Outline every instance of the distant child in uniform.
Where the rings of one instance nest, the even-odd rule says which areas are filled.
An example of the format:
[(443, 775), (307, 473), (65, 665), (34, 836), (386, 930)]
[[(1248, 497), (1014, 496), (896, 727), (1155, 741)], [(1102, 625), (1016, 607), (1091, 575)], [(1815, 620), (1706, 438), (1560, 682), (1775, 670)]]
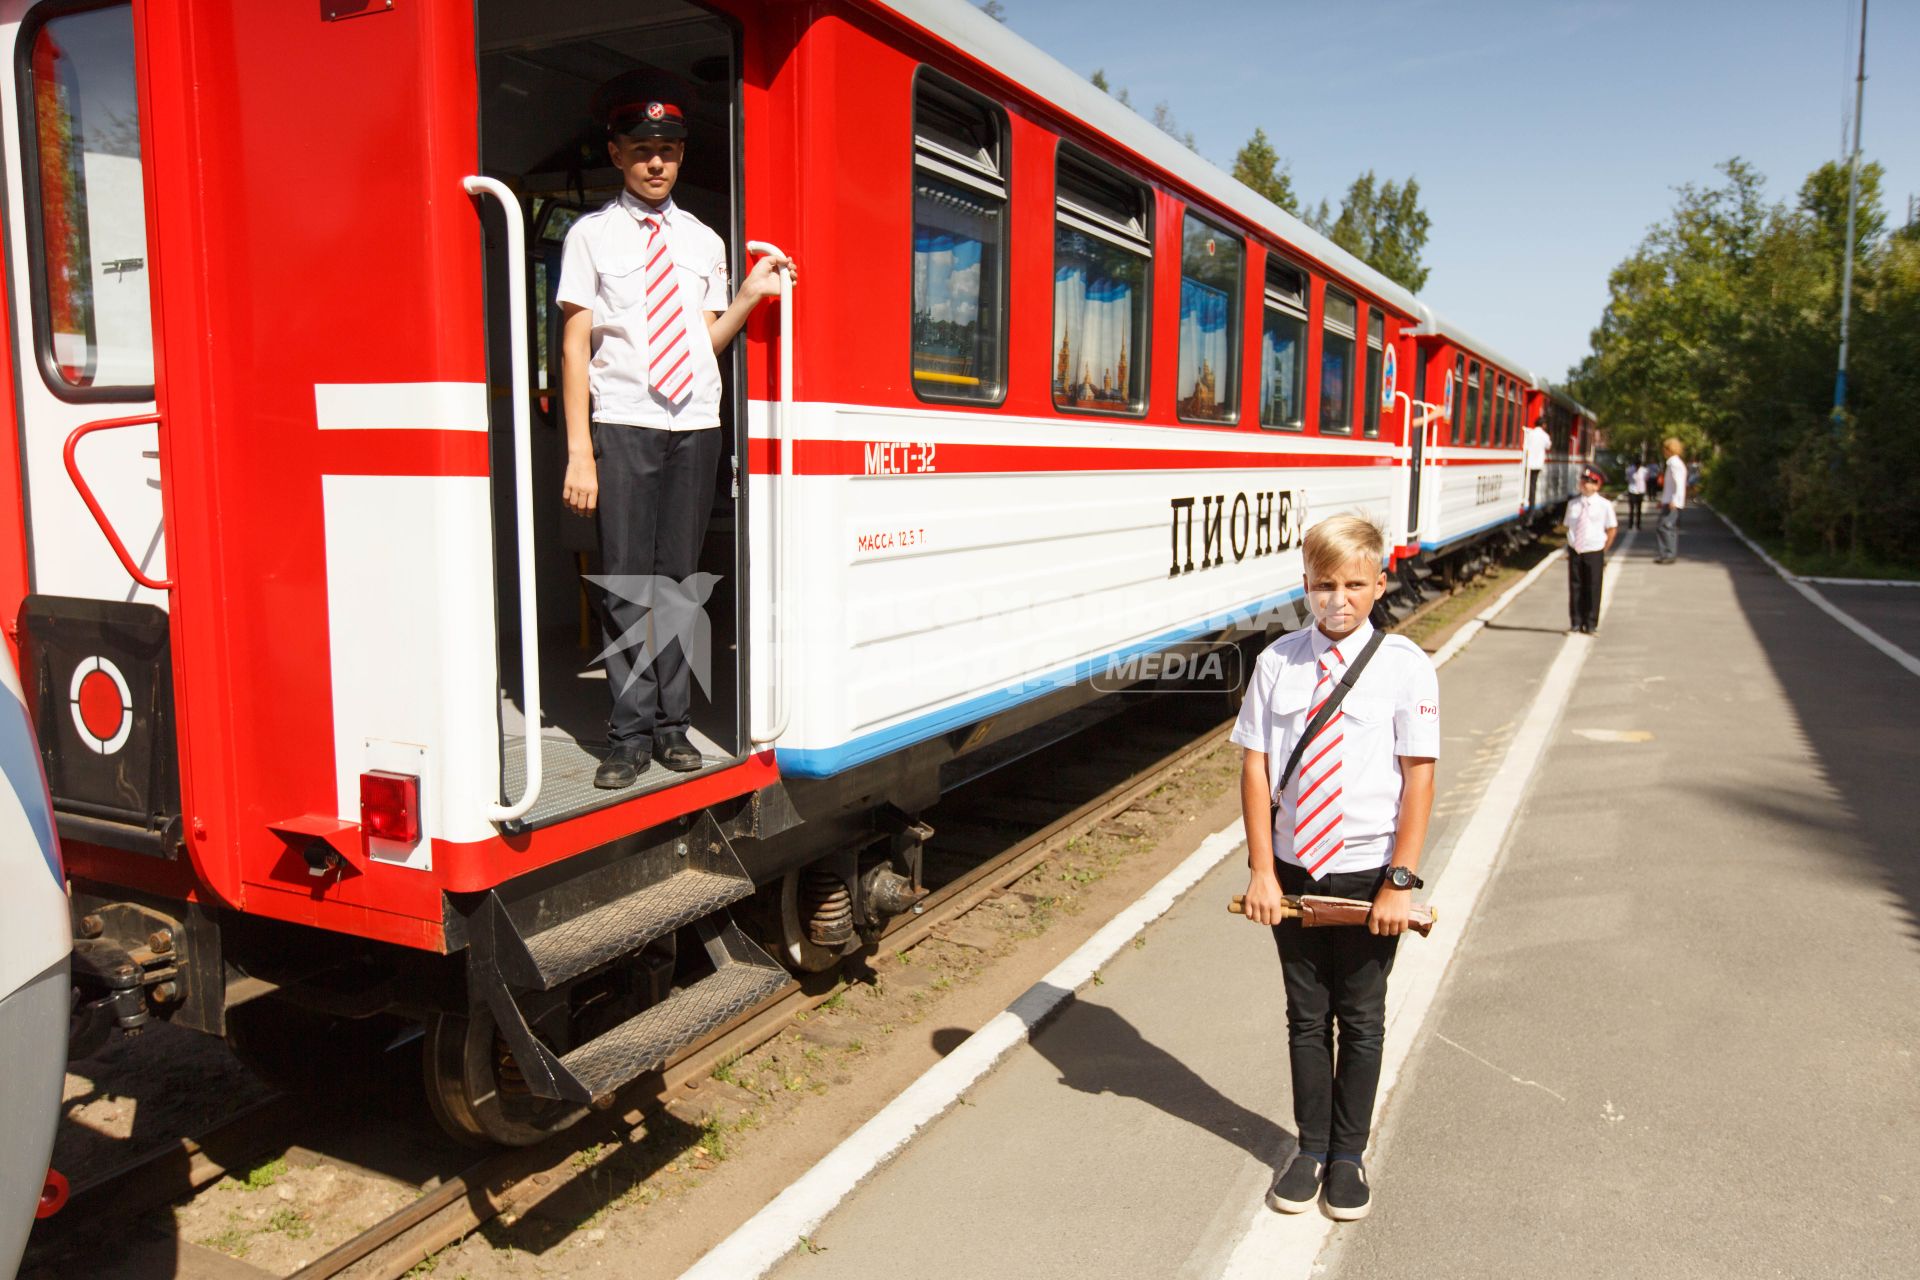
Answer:
[(1638, 461), (1629, 469), (1627, 484), (1629, 511), (1627, 527), (1636, 530), (1642, 528), (1642, 509), (1647, 494), (1651, 468), (1643, 461)]
[[(1327, 1214), (1340, 1221), (1363, 1218), (1371, 1206), (1363, 1160), (1381, 1068), (1387, 978), (1409, 910), (1430, 815), (1440, 740), (1437, 677), (1428, 655), (1405, 637), (1385, 636), (1334, 713), (1307, 743), (1293, 776), (1281, 786), (1284, 766), (1317, 711), (1376, 634), (1368, 615), (1386, 590), (1384, 532), (1368, 519), (1341, 515), (1316, 524), (1303, 541), (1306, 598), (1317, 625), (1275, 640), (1257, 661), (1232, 739), (1244, 748), (1241, 794), (1251, 873), (1244, 906), (1247, 918), (1274, 927), (1286, 996), (1294, 1110), (1300, 1149), (1266, 1197), (1272, 1209), (1302, 1213), (1324, 1193)], [(1297, 919), (1279, 920), (1281, 896), (1303, 893), (1366, 899), (1374, 904), (1366, 926), (1304, 928)]]
[(1580, 475), (1580, 494), (1570, 500), (1561, 524), (1568, 530), (1569, 604), (1570, 632), (1597, 634), (1605, 557), (1618, 533), (1618, 521), (1613, 502), (1600, 494), (1603, 475), (1596, 469), (1587, 466)]

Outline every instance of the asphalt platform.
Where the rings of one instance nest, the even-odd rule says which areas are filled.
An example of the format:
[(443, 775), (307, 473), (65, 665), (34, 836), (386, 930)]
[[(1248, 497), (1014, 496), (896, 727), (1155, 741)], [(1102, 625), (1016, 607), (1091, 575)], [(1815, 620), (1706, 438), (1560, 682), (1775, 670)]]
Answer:
[[(1412, 1042), (1368, 1156), (1377, 1204), (1369, 1220), (1313, 1232), (1309, 1248), (1257, 1259), (1251, 1273), (1370, 1280), (1458, 1277), (1920, 1276), (1920, 926), (1920, 681), (1792, 591), (1706, 511), (1689, 512), (1678, 565), (1656, 567), (1650, 527), (1627, 549), (1600, 636), (1565, 637), (1565, 572), (1550, 569), (1441, 672), (1444, 755), (1426, 877), (1444, 879), (1452, 844), (1506, 759), (1506, 746), (1565, 645), (1591, 645), (1479, 904), (1450, 967)], [(1269, 934), (1223, 910), (1245, 883), (1244, 855), (1236, 852), (1102, 971), (1100, 978), (857, 1190), (770, 1274), (780, 1278), (1219, 1277), (1258, 1223), (1263, 1190), (1293, 1148), (1279, 971)], [(1822, 588), (1896, 645), (1920, 654), (1920, 591)], [(928, 1028), (945, 1049), (970, 1029)]]

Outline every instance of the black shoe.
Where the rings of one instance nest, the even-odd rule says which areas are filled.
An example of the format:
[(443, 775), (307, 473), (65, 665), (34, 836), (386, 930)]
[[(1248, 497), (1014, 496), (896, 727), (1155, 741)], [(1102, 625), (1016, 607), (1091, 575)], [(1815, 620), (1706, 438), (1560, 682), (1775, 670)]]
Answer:
[(595, 772), (594, 786), (599, 789), (616, 790), (634, 785), (639, 775), (647, 770), (651, 763), (644, 750), (633, 744), (614, 745)]
[(699, 750), (690, 743), (685, 729), (666, 729), (657, 731), (652, 750), (653, 759), (659, 762), (668, 769), (677, 772), (697, 772), (704, 764)]
[(1366, 1217), (1370, 1210), (1370, 1193), (1364, 1168), (1359, 1163), (1348, 1160), (1336, 1160), (1329, 1165), (1325, 1182), (1324, 1195), (1327, 1214), (1336, 1221), (1355, 1221)]
[(1320, 1191), (1323, 1169), (1321, 1162), (1303, 1154), (1294, 1157), (1285, 1171), (1269, 1191), (1265, 1201), (1272, 1210), (1284, 1213), (1302, 1213), (1312, 1206)]

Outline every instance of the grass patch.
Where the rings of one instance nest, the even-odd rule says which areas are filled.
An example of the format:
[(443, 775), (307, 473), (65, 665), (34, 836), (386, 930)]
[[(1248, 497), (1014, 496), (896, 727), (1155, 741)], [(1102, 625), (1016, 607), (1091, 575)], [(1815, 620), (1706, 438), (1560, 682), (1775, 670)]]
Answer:
[(1870, 555), (1858, 554), (1795, 551), (1780, 540), (1769, 538), (1755, 538), (1785, 569), (1798, 576), (1816, 577), (1856, 578), (1866, 580), (1920, 581), (1920, 566), (1883, 560)]
[(267, 1220), (265, 1226), (266, 1230), (283, 1234), (294, 1240), (309, 1238), (313, 1233), (314, 1229), (312, 1224), (304, 1213), (291, 1206), (283, 1206), (272, 1213)]
[(249, 1191), (258, 1191), (271, 1187), (279, 1177), (286, 1173), (288, 1166), (283, 1156), (275, 1158), (253, 1166), (238, 1174), (230, 1175), (232, 1179)]

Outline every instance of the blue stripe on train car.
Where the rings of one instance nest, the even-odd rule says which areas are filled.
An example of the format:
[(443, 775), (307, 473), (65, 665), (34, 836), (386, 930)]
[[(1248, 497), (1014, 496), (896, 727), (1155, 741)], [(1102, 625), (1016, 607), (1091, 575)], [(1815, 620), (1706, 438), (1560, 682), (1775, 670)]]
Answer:
[(1442, 550), (1478, 533), (1503, 525), (1516, 522), (1519, 516), (1506, 516), (1466, 530), (1443, 542), (1433, 542), (1421, 541), (1420, 548), (1426, 551)]
[(47, 807), (45, 782), (37, 746), (24, 705), (8, 690), (0, 691), (0, 768), (34, 833), (42, 856), (57, 883), (65, 883), (55, 843), (51, 816)]
[(801, 777), (827, 777), (947, 731), (967, 725), (1055, 690), (1087, 682), (1100, 668), (1213, 632), (1304, 597), (1304, 589), (1297, 587), (1220, 615), (1059, 669), (1044, 676), (882, 729), (828, 749), (777, 749), (777, 760), (782, 774)]

